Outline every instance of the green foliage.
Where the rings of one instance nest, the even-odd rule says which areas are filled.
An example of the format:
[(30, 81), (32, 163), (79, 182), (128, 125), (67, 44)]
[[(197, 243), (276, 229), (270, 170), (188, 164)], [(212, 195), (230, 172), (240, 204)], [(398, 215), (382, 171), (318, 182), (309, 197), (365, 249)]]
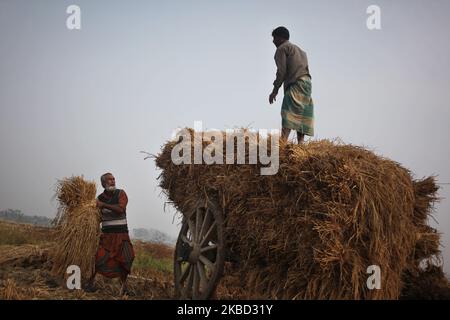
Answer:
[(135, 259), (133, 263), (133, 268), (144, 269), (152, 269), (163, 272), (167, 273), (171, 273), (172, 272), (173, 262), (171, 259), (156, 259), (150, 255), (144, 252), (137, 252), (136, 255)]

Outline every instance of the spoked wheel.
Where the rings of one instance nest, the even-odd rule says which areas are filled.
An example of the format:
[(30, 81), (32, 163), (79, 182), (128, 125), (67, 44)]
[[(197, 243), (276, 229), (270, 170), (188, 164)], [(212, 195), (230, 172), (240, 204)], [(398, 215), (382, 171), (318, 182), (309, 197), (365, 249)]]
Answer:
[(179, 234), (175, 250), (174, 265), (175, 289), (175, 297), (178, 299), (186, 299), (205, 300), (211, 297), (222, 274), (225, 260), (223, 228), (224, 230), (222, 212), (217, 205), (210, 201), (205, 204), (200, 204), (191, 212), (184, 216), (182, 227)]

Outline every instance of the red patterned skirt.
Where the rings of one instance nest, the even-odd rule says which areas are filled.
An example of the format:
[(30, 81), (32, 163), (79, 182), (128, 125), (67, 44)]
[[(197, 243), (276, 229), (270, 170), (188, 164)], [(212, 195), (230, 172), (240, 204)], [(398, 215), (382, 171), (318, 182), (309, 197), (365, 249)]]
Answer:
[(99, 247), (96, 256), (96, 272), (104, 276), (109, 278), (122, 277), (130, 273), (132, 264), (135, 257), (134, 250), (129, 237), (128, 233), (102, 233), (100, 239)]

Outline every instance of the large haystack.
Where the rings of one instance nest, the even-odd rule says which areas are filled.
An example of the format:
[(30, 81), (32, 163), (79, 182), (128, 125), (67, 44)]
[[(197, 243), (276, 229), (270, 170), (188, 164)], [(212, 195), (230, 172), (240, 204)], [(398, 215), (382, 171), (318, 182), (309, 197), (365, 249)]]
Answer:
[[(439, 236), (435, 230), (427, 225), (427, 218), (436, 199), (437, 188), (433, 178), (417, 181), (413, 180), (410, 172), (395, 162), (379, 156), (363, 148), (324, 140), (299, 145), (281, 144), (279, 151), (280, 166), (277, 175), (265, 176), (260, 174), (261, 165), (240, 165), (172, 164), (171, 153), (176, 141), (168, 142), (156, 159), (157, 166), (162, 169), (160, 185), (179, 212), (188, 212), (197, 199), (207, 197), (217, 199), (226, 214), (226, 236), (228, 249), (239, 256), (239, 266), (249, 297), (289, 299), (398, 299), (409, 275), (419, 273), (419, 262), (439, 254)], [(381, 270), (381, 289), (369, 290), (367, 286), (367, 267), (377, 265)]]
[(99, 240), (100, 234), (100, 216), (99, 211), (96, 207), (96, 187), (95, 183), (84, 180), (82, 176), (76, 176), (58, 181), (55, 196), (59, 203), (59, 208), (57, 217), (55, 223), (57, 227), (56, 244), (51, 256), (53, 264), (52, 273), (59, 277), (63, 277), (67, 276), (66, 271), (68, 266), (75, 265), (80, 267), (82, 279), (86, 280), (90, 278), (94, 271), (95, 265), (95, 255)]

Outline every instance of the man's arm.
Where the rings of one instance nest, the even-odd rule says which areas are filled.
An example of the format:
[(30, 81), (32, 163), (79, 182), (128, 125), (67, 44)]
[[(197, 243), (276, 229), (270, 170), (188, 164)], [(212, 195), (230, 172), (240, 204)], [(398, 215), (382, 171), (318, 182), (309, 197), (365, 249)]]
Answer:
[(275, 81), (273, 83), (274, 87), (272, 92), (269, 97), (269, 103), (272, 104), (274, 100), (275, 102), (276, 100), (276, 96), (278, 93), (278, 91), (281, 86), (282, 85), (286, 75), (286, 55), (283, 49), (277, 49), (276, 53), (275, 54), (275, 60), (277, 68), (276, 77)]
[(275, 81), (273, 82), (274, 88), (278, 93), (278, 90), (282, 85), (285, 79), (286, 73), (286, 55), (285, 50), (281, 49), (280, 49), (276, 51), (275, 56), (275, 60), (277, 68), (276, 77)]
[(119, 195), (119, 204), (115, 205), (113, 205), (107, 204), (98, 200), (97, 201), (97, 207), (100, 209), (105, 208), (113, 211), (119, 214), (123, 214), (125, 212), (128, 201), (127, 195), (126, 195), (125, 191), (122, 190)]

